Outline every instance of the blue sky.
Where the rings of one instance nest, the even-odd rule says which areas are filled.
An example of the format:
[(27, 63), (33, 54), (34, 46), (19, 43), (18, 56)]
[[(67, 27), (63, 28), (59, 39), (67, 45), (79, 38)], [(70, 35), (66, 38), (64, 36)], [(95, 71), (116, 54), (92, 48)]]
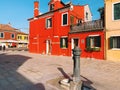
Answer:
[[(0, 24), (8, 24), (10, 22), (12, 26), (19, 29), (24, 32), (29, 32), (28, 27), (29, 29), (29, 21), (28, 23), (27, 19), (33, 17), (33, 8), (34, 4), (33, 4), (35, 0), (1, 0), (0, 3)], [(90, 7), (91, 11), (93, 15), (93, 19), (99, 19), (99, 13), (97, 11), (99, 7), (103, 7), (104, 6), (104, 2), (103, 1), (105, 0), (70, 0), (74, 3), (72, 4), (78, 4), (83, 5), (88, 4)], [(51, 0), (38, 0), (40, 4), (40, 12), (44, 13), (48, 11), (48, 2)], [(69, 0), (61, 0), (65, 3), (71, 1)]]

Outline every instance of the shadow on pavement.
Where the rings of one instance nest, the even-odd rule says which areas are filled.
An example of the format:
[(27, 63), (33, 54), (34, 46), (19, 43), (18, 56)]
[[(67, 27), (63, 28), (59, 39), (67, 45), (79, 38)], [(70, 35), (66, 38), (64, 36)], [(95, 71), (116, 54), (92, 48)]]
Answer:
[(66, 73), (65, 72), (62, 68), (58, 67), (57, 69), (61, 72), (65, 79), (66, 78), (70, 80), (72, 80), (68, 74)]
[[(82, 86), (82, 90), (97, 90), (93, 87), (92, 86), (93, 82), (88, 79), (85, 77), (81, 75), (80, 74), (82, 81), (83, 85)], [(65, 78), (70, 79), (68, 80), (72, 81), (72, 78), (70, 78), (74, 76), (72, 74), (71, 77), (61, 68), (59, 66), (57, 69), (61, 72), (64, 77)], [(84, 89), (85, 88), (87, 89)]]
[(29, 80), (23, 76), (18, 73), (17, 70), (20, 66), (24, 64), (25, 62), (31, 58), (32, 57), (28, 57), (20, 55), (8, 55), (5, 53), (1, 54), (0, 55), (0, 90), (45, 90), (45, 88), (43, 84), (41, 83), (39, 83), (35, 85)]

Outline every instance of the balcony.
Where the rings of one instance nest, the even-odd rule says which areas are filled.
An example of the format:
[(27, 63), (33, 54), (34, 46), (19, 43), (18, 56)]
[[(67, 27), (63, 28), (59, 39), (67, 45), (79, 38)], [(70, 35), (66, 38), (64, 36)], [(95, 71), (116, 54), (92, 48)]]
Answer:
[(71, 25), (70, 33), (76, 33), (81, 32), (92, 31), (103, 30), (104, 28), (104, 24), (102, 20), (93, 20), (95, 21), (91, 21), (77, 24), (78, 25)]

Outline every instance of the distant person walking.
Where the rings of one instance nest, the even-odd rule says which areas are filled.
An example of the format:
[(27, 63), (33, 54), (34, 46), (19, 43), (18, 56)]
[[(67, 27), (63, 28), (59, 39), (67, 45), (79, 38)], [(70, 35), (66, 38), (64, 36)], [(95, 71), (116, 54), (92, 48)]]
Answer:
[(2, 46), (0, 46), (0, 52), (2, 50)]
[(3, 49), (4, 52), (6, 48), (4, 44)]

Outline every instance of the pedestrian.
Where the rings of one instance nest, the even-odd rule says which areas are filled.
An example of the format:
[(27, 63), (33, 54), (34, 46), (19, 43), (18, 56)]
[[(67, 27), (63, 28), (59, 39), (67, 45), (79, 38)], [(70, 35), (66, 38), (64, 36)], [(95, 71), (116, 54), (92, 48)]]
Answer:
[(3, 47), (3, 51), (5, 51), (5, 44)]

